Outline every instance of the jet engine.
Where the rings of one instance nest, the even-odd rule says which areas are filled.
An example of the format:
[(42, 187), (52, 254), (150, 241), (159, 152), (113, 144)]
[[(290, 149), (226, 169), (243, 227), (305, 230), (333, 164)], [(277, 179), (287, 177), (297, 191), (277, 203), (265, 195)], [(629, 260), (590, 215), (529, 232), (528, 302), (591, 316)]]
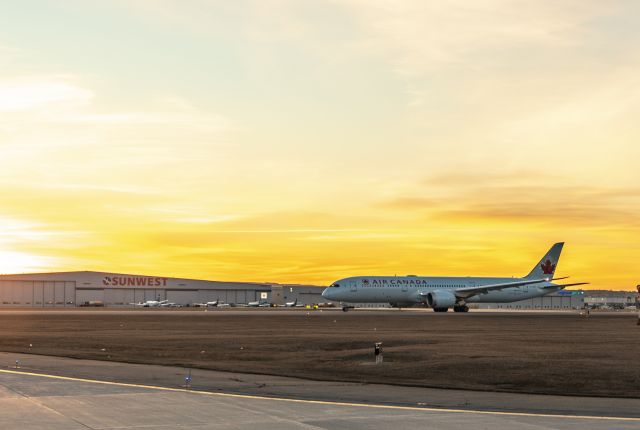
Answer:
[(426, 299), (428, 306), (434, 308), (448, 308), (452, 307), (456, 304), (457, 300), (456, 296), (452, 293), (448, 291), (435, 290), (427, 294)]

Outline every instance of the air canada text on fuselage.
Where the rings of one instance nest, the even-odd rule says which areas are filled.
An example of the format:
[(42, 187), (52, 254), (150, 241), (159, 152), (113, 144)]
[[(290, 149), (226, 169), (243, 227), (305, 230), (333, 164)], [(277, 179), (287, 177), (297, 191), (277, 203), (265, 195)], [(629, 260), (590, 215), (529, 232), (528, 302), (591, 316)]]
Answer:
[(364, 287), (371, 286), (375, 287), (379, 286), (394, 285), (427, 285), (428, 283), (426, 279), (405, 279), (399, 278), (397, 279), (394, 278), (390, 279), (374, 279), (370, 280), (366, 279), (361, 280)]

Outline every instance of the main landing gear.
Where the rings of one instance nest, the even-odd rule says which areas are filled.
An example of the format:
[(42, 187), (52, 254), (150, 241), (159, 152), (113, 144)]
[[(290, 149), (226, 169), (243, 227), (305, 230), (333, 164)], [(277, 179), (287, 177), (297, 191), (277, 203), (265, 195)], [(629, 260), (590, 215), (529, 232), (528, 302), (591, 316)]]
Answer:
[[(469, 311), (469, 307), (465, 305), (457, 305), (453, 307), (453, 311), (456, 312), (467, 312)], [(447, 312), (449, 308), (443, 307), (437, 307), (432, 309), (435, 312)]]

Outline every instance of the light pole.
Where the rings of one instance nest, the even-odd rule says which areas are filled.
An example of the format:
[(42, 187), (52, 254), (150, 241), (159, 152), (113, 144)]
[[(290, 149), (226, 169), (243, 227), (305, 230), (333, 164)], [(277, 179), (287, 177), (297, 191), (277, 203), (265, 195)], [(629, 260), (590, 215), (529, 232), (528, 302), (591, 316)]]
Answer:
[(638, 312), (638, 320), (637, 325), (640, 325), (640, 285), (635, 286), (638, 290), (638, 294), (636, 297), (636, 312)]

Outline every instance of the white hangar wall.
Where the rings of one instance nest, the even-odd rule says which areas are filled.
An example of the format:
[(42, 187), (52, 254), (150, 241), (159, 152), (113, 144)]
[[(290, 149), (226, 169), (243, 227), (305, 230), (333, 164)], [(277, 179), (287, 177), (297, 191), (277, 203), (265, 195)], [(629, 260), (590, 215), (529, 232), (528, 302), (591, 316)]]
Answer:
[(125, 306), (150, 300), (165, 300), (184, 305), (218, 300), (227, 303), (245, 303), (261, 300), (278, 303), (298, 297), (301, 304), (320, 298), (321, 288), (310, 286), (289, 286), (260, 283), (226, 282), (111, 273), (82, 271), (83, 272), (65, 272), (0, 275), (0, 307), (71, 307), (95, 304), (102, 304), (106, 306)]

